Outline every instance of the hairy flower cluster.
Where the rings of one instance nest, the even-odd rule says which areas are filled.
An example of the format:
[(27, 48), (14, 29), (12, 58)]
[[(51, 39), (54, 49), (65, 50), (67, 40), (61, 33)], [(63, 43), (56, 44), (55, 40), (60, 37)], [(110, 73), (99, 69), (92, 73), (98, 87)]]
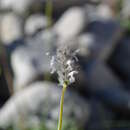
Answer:
[(79, 51), (80, 50), (72, 51), (67, 47), (62, 47), (58, 49), (57, 50), (56, 55), (51, 56), (51, 60), (50, 64), (51, 68), (51, 73), (55, 73), (55, 71), (58, 75), (58, 79), (61, 85), (63, 85), (65, 83), (70, 84), (74, 82), (75, 82), (75, 78), (74, 75), (78, 73), (77, 69), (76, 68), (76, 62), (78, 61), (78, 57), (77, 59), (76, 55)]

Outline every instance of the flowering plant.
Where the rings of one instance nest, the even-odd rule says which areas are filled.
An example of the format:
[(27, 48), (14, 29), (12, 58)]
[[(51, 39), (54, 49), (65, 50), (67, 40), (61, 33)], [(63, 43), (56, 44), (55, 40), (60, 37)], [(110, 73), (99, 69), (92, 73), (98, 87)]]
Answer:
[(75, 77), (73, 76), (78, 73), (76, 65), (76, 62), (78, 62), (78, 57), (77, 59), (76, 55), (79, 51), (80, 50), (72, 51), (67, 47), (59, 47), (61, 48), (57, 49), (56, 55), (50, 56), (50, 55), (48, 52), (47, 55), (49, 55), (51, 59), (50, 65), (51, 67), (51, 72), (52, 74), (56, 72), (58, 74), (58, 78), (60, 85), (62, 85), (63, 86), (61, 98), (60, 105), (60, 112), (59, 117), (58, 130), (61, 130), (62, 128), (62, 120), (63, 110), (64, 96), (66, 89), (68, 85), (75, 82)]

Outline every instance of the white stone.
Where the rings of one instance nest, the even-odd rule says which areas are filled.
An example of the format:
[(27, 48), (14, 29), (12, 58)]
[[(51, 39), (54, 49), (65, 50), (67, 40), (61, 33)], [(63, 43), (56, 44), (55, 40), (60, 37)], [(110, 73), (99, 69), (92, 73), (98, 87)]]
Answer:
[(1, 39), (4, 44), (9, 44), (15, 40), (19, 38), (21, 38), (22, 34), (22, 22), (21, 18), (16, 15), (12, 13), (8, 13), (4, 15), (3, 16), (1, 20)]
[[(48, 126), (46, 127), (50, 127), (54, 128), (57, 124), (58, 115), (60, 98), (61, 92), (61, 88), (60, 87), (56, 87), (56, 84), (51, 83), (47, 82), (37, 82), (29, 86), (23, 90), (18, 92), (13, 96), (9, 99), (0, 111), (0, 126), (5, 127), (9, 126), (8, 125), (17, 123), (19, 120), (20, 116), (22, 116), (24, 122), (27, 126), (29, 121), (31, 120), (27, 120), (32, 118), (36, 119), (36, 123), (34, 123), (35, 121), (34, 119), (32, 125), (37, 124), (39, 117), (36, 113), (38, 112), (39, 114), (43, 116), (44, 120), (44, 123)], [(66, 91), (65, 95), (64, 108), (64, 119), (73, 119), (73, 121), (77, 122), (77, 123), (82, 120), (83, 121), (79, 124), (81, 125), (85, 124), (89, 117), (90, 111), (89, 106), (83, 98), (82, 98), (77, 94), (70, 91)], [(72, 112), (74, 116), (72, 118)], [(50, 115), (50, 118), (48, 118), (48, 115)]]
[(36, 72), (34, 67), (32, 65), (27, 52), (23, 50), (25, 49), (24, 48), (20, 48), (16, 50), (16, 52), (15, 50), (11, 56), (11, 63), (14, 73), (14, 88), (16, 92), (18, 90), (16, 89), (21, 89), (23, 87), (29, 82), (36, 76)]
[(86, 56), (90, 54), (90, 49), (93, 45), (94, 47), (95, 39), (94, 35), (93, 35), (89, 33), (85, 33), (85, 34), (80, 35), (77, 40), (78, 42), (78, 48), (80, 49), (79, 54), (83, 56)]
[(55, 38), (54, 34), (50, 31), (49, 30), (45, 30), (45, 31), (39, 33), (35, 36), (30, 38), (25, 39), (25, 43), (27, 43), (23, 46), (18, 48), (12, 53), (11, 58), (11, 63), (14, 73), (14, 87), (16, 90), (21, 88), (25, 86), (31, 81), (35, 79), (38, 76), (42, 74), (46, 74), (46, 73), (50, 72), (50, 64), (49, 60), (50, 60), (48, 56), (46, 56), (46, 52), (52, 52), (54, 44), (55, 44)]
[(25, 23), (25, 27), (24, 28), (25, 34), (30, 35), (31, 35), (37, 32), (38, 29), (43, 29), (47, 27), (48, 23), (47, 17), (43, 16), (45, 15), (39, 14), (34, 14), (30, 16), (29, 15), (29, 19), (28, 17)]
[(108, 5), (104, 4), (99, 4), (98, 6), (92, 5), (87, 4), (85, 7), (86, 17), (88, 17), (89, 21), (89, 22), (98, 20), (102, 21), (112, 19), (113, 17), (113, 13), (111, 9)]
[(30, 87), (30, 86), (27, 88), (23, 90), (19, 91), (11, 97), (12, 98), (8, 100), (6, 104), (1, 108), (3, 109), (0, 109), (0, 126), (4, 126), (12, 124), (18, 120), (21, 115), (21, 112), (24, 117), (26, 114), (30, 114), (32, 112), (36, 111), (37, 108), (40, 103), (45, 100), (46, 94), (51, 88), (55, 87), (55, 84), (48, 83), (44, 83), (40, 82), (42, 83), (36, 83)]
[(22, 13), (26, 11), (31, 3), (34, 1), (32, 0), (1, 0), (0, 3), (0, 8), (2, 9), (6, 9), (4, 10), (9, 9), (11, 9), (16, 12), (18, 13)]
[(62, 42), (68, 41), (67, 40), (72, 38), (80, 33), (83, 29), (85, 25), (85, 19), (84, 10), (82, 8), (78, 7), (75, 7), (68, 9), (61, 17), (56, 23), (54, 26), (54, 29), (58, 35), (61, 41)]
[(99, 19), (104, 20), (108, 20), (113, 18), (113, 14), (112, 10), (108, 5), (104, 4), (100, 4), (97, 8), (97, 17), (99, 17)]

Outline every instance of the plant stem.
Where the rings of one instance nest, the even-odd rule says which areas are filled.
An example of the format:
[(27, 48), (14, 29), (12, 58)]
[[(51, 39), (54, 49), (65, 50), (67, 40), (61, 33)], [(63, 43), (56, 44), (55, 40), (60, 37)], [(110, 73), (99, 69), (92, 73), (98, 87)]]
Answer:
[(48, 26), (49, 28), (52, 24), (52, 17), (53, 9), (53, 5), (52, 0), (47, 0), (46, 6), (45, 9), (45, 13), (48, 18)]
[(62, 128), (62, 123), (63, 111), (64, 97), (65, 92), (67, 87), (67, 84), (65, 82), (63, 85), (61, 98), (60, 103), (60, 112), (58, 126), (58, 130), (61, 130)]

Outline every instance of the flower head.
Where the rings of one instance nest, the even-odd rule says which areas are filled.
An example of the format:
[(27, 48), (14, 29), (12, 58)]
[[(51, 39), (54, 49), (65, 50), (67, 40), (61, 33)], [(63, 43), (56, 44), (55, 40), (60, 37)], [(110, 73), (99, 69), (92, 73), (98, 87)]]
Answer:
[(76, 74), (79, 72), (75, 69), (77, 69), (76, 66), (76, 62), (78, 61), (78, 57), (77, 59), (76, 55), (79, 51), (80, 50), (72, 51), (67, 47), (62, 47), (58, 49), (57, 48), (56, 54), (52, 56), (51, 57), (50, 68), (51, 66), (51, 73), (55, 73), (55, 71), (58, 75), (58, 79), (61, 85), (63, 85), (65, 83), (70, 84), (74, 82), (75, 82), (75, 74)]

